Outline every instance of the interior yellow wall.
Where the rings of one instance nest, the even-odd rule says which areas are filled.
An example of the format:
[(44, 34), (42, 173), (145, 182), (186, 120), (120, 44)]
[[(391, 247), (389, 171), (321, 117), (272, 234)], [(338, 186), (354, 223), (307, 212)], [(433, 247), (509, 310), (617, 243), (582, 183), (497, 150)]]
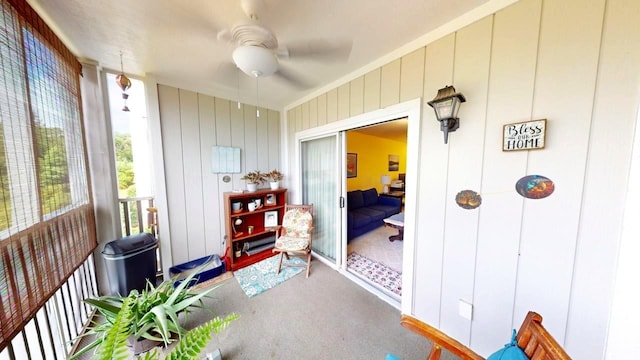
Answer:
[[(347, 134), (347, 153), (357, 153), (357, 177), (347, 178), (347, 191), (362, 189), (376, 188), (379, 193), (382, 192), (381, 175), (389, 175), (392, 181), (398, 179), (398, 174), (406, 172), (406, 142), (402, 142), (363, 134), (350, 130)], [(388, 158), (389, 154), (398, 155), (399, 159), (399, 171), (388, 171)]]

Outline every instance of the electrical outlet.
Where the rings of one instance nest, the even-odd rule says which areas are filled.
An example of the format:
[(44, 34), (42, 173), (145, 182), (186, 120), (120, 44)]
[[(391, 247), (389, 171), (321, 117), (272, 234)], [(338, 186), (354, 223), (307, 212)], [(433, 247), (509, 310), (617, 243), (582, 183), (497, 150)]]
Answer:
[(459, 299), (459, 315), (464, 318), (470, 320), (472, 320), (473, 310), (473, 305), (461, 299)]

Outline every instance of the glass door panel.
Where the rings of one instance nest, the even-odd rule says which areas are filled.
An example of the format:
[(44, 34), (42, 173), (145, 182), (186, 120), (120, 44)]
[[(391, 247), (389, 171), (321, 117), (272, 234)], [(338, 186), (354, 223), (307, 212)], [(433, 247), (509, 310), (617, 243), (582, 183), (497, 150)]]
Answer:
[(338, 134), (325, 137), (301, 141), (302, 196), (303, 204), (314, 204), (314, 230), (312, 246), (313, 251), (336, 264), (336, 257), (340, 228), (339, 185), (340, 167), (337, 154)]

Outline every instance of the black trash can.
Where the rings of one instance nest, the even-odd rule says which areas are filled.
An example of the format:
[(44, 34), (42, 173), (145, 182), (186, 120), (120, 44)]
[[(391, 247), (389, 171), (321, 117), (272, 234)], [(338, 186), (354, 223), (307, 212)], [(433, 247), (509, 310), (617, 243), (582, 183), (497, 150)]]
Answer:
[(136, 289), (140, 291), (146, 288), (147, 278), (155, 287), (156, 271), (156, 250), (158, 241), (155, 237), (148, 233), (140, 233), (109, 242), (105, 246), (102, 252), (112, 295), (116, 295), (127, 296), (131, 290)]

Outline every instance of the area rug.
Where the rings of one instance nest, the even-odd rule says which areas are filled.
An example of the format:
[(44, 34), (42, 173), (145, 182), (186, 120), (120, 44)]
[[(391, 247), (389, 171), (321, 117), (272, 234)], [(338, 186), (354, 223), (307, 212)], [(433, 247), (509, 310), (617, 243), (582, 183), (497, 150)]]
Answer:
[(401, 296), (402, 292), (402, 273), (388, 267), (383, 264), (370, 259), (355, 252), (351, 252), (348, 256), (347, 261), (347, 268), (355, 272), (370, 281), (378, 285), (396, 295)]
[[(263, 260), (244, 268), (235, 271), (234, 275), (242, 289), (249, 298), (256, 296), (267, 290), (273, 288), (306, 269), (301, 267), (282, 267), (280, 274), (276, 274), (278, 263), (280, 257), (277, 255)], [(306, 264), (306, 261), (299, 258), (292, 258), (289, 260), (284, 259), (282, 263), (299, 264)]]

